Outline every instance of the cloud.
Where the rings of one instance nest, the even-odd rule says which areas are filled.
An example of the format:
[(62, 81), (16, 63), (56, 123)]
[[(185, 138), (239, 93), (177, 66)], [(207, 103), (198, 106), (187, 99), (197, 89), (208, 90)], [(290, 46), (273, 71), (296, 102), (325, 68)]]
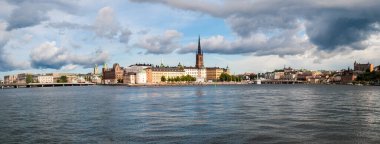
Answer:
[(117, 19), (112, 8), (110, 7), (104, 7), (100, 9), (96, 18), (94, 26), (95, 32), (97, 35), (101, 37), (112, 38), (119, 33), (119, 31), (121, 28), (120, 24)]
[(45, 42), (39, 46), (35, 48), (34, 48), (30, 54), (31, 62), (31, 66), (34, 68), (38, 68), (43, 69), (48, 68), (55, 69), (59, 69), (67, 67), (69, 65), (78, 65), (87, 68), (91, 67), (95, 64), (101, 64), (105, 62), (108, 58), (108, 53), (101, 50), (97, 50), (94, 54), (84, 55), (80, 55), (72, 54), (66, 50), (64, 49), (57, 48), (55, 42)]
[(96, 18), (93, 24), (83, 24), (68, 22), (51, 22), (46, 25), (50, 27), (61, 29), (65, 28), (70, 29), (78, 29), (90, 31), (93, 31), (97, 37), (109, 39), (117, 39), (121, 43), (128, 44), (130, 37), (132, 33), (129, 29), (125, 27), (123, 28), (117, 18), (113, 9), (112, 8), (107, 6), (100, 9), (97, 14)]
[(368, 46), (360, 44), (367, 39), (372, 33), (378, 33), (379, 29), (376, 25), (380, 23), (380, 3), (376, 0), (364, 0), (360, 1), (350, 0), (339, 0), (335, 1), (323, 0), (318, 1), (310, 0), (263, 0), (247, 1), (245, 0), (214, 2), (176, 0), (130, 0), (134, 2), (143, 2), (158, 3), (170, 6), (175, 8), (199, 12), (207, 14), (224, 19), (234, 32), (239, 38), (248, 39), (259, 33), (270, 33), (274, 31), (285, 31), (295, 29), (300, 21), (305, 23), (305, 33), (312, 44), (316, 45), (319, 50), (328, 51), (333, 51), (345, 47), (355, 50), (360, 49), (364, 49)]
[[(306, 36), (295, 34), (304, 29), (300, 23), (296, 29), (286, 30), (281, 32), (276, 35), (268, 36), (262, 33), (255, 34), (248, 37), (239, 37), (234, 40), (227, 40), (224, 36), (218, 35), (209, 37), (205, 39), (201, 39), (202, 50), (206, 53), (229, 54), (244, 54), (267, 55), (278, 55), (282, 56), (287, 55), (293, 55), (302, 54), (313, 46), (309, 42)], [(186, 53), (191, 53), (195, 52), (197, 47), (197, 43), (192, 43), (185, 46), (177, 52), (181, 54)]]
[(44, 21), (48, 20), (47, 12), (53, 9), (55, 9), (71, 13), (75, 13), (77, 8), (76, 6), (68, 2), (62, 1), (55, 1), (37, 0), (33, 1), (21, 0), (16, 1), (12, 0), (7, 1), (17, 7), (12, 10), (12, 11), (10, 15), (7, 19), (8, 25), (7, 30), (9, 31), (15, 29), (23, 28), (37, 25)]
[(7, 71), (17, 70), (21, 69), (25, 69), (29, 67), (28, 63), (25, 62), (21, 63), (16, 62), (11, 58), (9, 52), (8, 54), (4, 47), (8, 43), (10, 36), (9, 32), (6, 31), (6, 25), (4, 22), (0, 22), (0, 72)]
[(146, 50), (145, 54), (167, 54), (172, 52), (177, 49), (181, 47), (179, 44), (179, 40), (182, 36), (182, 33), (179, 32), (175, 30), (167, 30), (161, 35), (155, 35), (147, 34), (143, 36), (142, 37), (135, 45), (137, 47), (142, 48)]

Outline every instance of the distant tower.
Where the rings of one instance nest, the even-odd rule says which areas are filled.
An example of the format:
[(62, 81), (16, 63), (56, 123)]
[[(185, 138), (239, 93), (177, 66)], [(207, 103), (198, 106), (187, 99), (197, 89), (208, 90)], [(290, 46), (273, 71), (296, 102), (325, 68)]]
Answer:
[(94, 69), (93, 74), (96, 75), (97, 75), (99, 71), (98, 69), (98, 65), (96, 63)]
[(195, 67), (198, 68), (204, 68), (203, 53), (202, 48), (201, 50), (200, 37), (199, 35), (198, 44), (198, 49), (196, 55), (196, 63)]

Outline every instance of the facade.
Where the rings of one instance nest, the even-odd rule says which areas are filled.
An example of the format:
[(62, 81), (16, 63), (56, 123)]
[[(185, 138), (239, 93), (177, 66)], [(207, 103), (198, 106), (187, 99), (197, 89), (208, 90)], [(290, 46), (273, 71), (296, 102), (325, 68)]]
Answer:
[(341, 77), (341, 83), (344, 84), (349, 84), (353, 82), (357, 77), (357, 76), (353, 71), (347, 70), (348, 71), (344, 71)]
[(6, 75), (8, 76), (4, 76), (4, 84), (8, 84), (17, 83), (17, 75)]
[(206, 77), (207, 81), (218, 81), (220, 77), (221, 74), (224, 73), (230, 74), (229, 70), (227, 69), (216, 67), (210, 67), (206, 68)]
[(136, 83), (137, 84), (146, 84), (147, 82), (147, 74), (145, 70), (141, 70), (137, 72), (135, 77)]
[(123, 83), (126, 84), (135, 84), (136, 82), (136, 78), (135, 80), (136, 73), (130, 72), (126, 73), (123, 77)]
[(37, 79), (38, 83), (54, 83), (54, 79), (53, 76), (48, 76), (44, 75), (46, 76), (37, 76)]
[(184, 67), (185, 75), (190, 75), (192, 77), (196, 78), (196, 82), (205, 82), (207, 77), (206, 68), (202, 68), (188, 67)]
[(361, 73), (363, 72), (367, 72), (365, 71), (369, 70), (369, 72), (373, 72), (374, 70), (374, 65), (369, 63), (369, 61), (367, 64), (363, 64), (357, 63), (355, 60), (354, 65), (354, 71), (357, 72)]
[(115, 63), (112, 68), (103, 67), (102, 71), (103, 75), (103, 83), (107, 84), (116, 83), (121, 83), (119, 82), (123, 81), (124, 72), (124, 68), (122, 67), (117, 63)]
[(17, 83), (22, 84), (26, 83), (26, 79), (28, 75), (34, 75), (30, 73), (21, 73), (17, 75)]
[(185, 75), (185, 71), (184, 70), (177, 67), (153, 67), (151, 68), (147, 68), (147, 74), (151, 74), (151, 78), (147, 78), (149, 79), (148, 82), (151, 83), (157, 83), (161, 82), (161, 78), (163, 75), (166, 79), (171, 78), (173, 78), (183, 76)]

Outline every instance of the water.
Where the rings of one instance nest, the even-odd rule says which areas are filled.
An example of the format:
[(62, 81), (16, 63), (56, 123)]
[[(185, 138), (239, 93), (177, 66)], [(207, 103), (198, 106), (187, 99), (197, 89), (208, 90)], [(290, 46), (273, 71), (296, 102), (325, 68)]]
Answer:
[(380, 143), (380, 87), (371, 87), (308, 85), (249, 85), (245, 86), (169, 87), (143, 88), (90, 86), (86, 87), (36, 88), (28, 89), (12, 89), (0, 90), (0, 143), (141, 143), (317, 143)]

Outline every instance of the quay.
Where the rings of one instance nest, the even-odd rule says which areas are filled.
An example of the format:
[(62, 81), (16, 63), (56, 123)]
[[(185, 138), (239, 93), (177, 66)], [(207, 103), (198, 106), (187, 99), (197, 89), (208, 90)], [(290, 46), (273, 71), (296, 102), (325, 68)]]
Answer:
[(290, 80), (261, 80), (261, 84), (304, 84), (308, 83), (306, 81)]
[(74, 86), (87, 86), (96, 85), (93, 83), (32, 83), (26, 84), (26, 83), (24, 84), (0, 84), (1, 89), (8, 88), (25, 88), (42, 87), (57, 87)]

